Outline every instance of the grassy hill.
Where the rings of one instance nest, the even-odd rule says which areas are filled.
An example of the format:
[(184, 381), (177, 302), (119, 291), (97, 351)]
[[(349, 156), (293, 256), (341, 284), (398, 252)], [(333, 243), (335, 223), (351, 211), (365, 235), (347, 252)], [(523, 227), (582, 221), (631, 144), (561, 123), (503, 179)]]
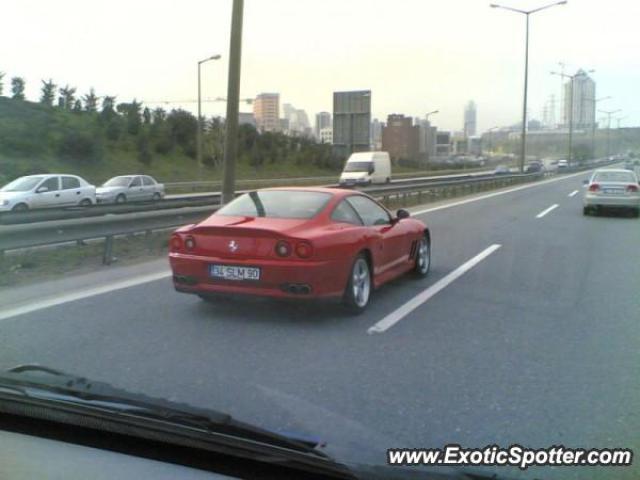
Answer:
[[(221, 176), (223, 125), (207, 125), (204, 137), (204, 154), (207, 165), (199, 167), (195, 159), (195, 118), (187, 112), (173, 111), (153, 119), (144, 117), (139, 111), (131, 115), (126, 104), (110, 111), (91, 112), (70, 110), (0, 96), (0, 184), (19, 176), (34, 173), (74, 173), (98, 184), (115, 175), (134, 173), (150, 174), (160, 181), (219, 180)], [(332, 158), (328, 146), (301, 139), (291, 139), (280, 134), (258, 134), (251, 126), (242, 126), (239, 138), (238, 178), (263, 178), (330, 175), (338, 174), (340, 163)]]

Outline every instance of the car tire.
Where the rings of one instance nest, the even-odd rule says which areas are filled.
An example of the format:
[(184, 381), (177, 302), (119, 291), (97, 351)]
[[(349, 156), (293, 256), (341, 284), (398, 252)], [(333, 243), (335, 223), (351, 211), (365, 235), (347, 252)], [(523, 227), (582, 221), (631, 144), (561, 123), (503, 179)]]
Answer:
[(126, 203), (127, 200), (125, 195), (124, 194), (120, 194), (116, 196), (115, 203), (118, 204)]
[(29, 208), (27, 204), (23, 203), (20, 203), (16, 205), (12, 208), (13, 213), (14, 212), (24, 212), (28, 210)]
[(431, 245), (429, 237), (425, 234), (419, 241), (416, 250), (415, 257), (416, 257), (414, 269), (414, 273), (419, 277), (426, 277), (429, 273), (431, 265)]
[(87, 207), (92, 206), (92, 203), (90, 199), (86, 198), (82, 200), (81, 200), (79, 204), (80, 207)]
[(348, 311), (353, 314), (360, 314), (365, 310), (369, 302), (372, 290), (372, 278), (370, 265), (364, 253), (360, 253), (355, 259), (349, 273), (349, 277), (343, 297), (343, 302)]
[(156, 192), (157, 193), (154, 193), (152, 197), (152, 201), (156, 202), (161, 200), (161, 196), (160, 193)]

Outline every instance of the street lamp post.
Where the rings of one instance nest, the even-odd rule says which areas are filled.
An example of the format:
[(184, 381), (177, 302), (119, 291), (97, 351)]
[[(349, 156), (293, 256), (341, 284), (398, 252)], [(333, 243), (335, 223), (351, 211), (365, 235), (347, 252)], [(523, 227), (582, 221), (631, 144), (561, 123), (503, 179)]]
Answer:
[(525, 55), (524, 84), (523, 107), (522, 132), (522, 139), (520, 165), (520, 171), (524, 173), (524, 166), (526, 154), (526, 141), (527, 119), (527, 106), (528, 84), (528, 68), (529, 46), (529, 18), (531, 14), (550, 8), (554, 6), (568, 4), (567, 0), (562, 0), (531, 10), (522, 10), (496, 4), (490, 4), (490, 8), (499, 8), (526, 15)]
[(562, 72), (554, 72), (556, 71), (549, 72), (553, 75), (557, 75), (563, 78), (568, 78), (570, 81), (570, 94), (569, 117), (569, 130), (568, 153), (568, 162), (571, 163), (573, 155), (573, 132), (574, 100), (574, 81), (575, 77), (584, 75), (588, 73), (592, 73), (596, 71), (592, 69), (585, 72), (580, 71), (573, 75), (566, 74)]
[[(429, 117), (432, 115), (439, 113), (439, 110), (434, 110), (425, 114), (425, 120), (429, 126), (427, 128), (431, 129), (430, 128), (431, 126), (429, 122)], [(430, 158), (430, 147), (429, 142), (425, 142), (427, 143), (426, 148), (426, 159), (427, 163), (429, 162)], [(426, 138), (431, 138), (431, 131), (432, 130), (428, 130), (428, 137)]]
[(489, 155), (491, 156), (493, 149), (493, 131), (497, 130), (499, 128), (498, 126), (494, 126), (488, 130), (489, 136)]
[(595, 113), (597, 108), (597, 104), (602, 101), (608, 100), (612, 98), (611, 96), (602, 97), (597, 99), (593, 98), (587, 99), (593, 102), (594, 112), (594, 117), (592, 122), (591, 143), (591, 147), (592, 157), (596, 158), (595, 142), (596, 124)]
[(214, 55), (205, 59), (198, 61), (197, 66), (197, 77), (198, 99), (198, 112), (197, 119), (198, 117), (197, 134), (197, 161), (199, 166), (202, 166), (202, 133), (201, 96), (201, 66), (202, 64), (212, 60), (217, 60), (222, 57), (219, 55)]
[(607, 154), (607, 158), (609, 158), (610, 154), (610, 139), (611, 119), (612, 115), (621, 111), (620, 109), (619, 109), (611, 111), (607, 111), (599, 110), (599, 112), (604, 114), (607, 115), (607, 149), (606, 147)]

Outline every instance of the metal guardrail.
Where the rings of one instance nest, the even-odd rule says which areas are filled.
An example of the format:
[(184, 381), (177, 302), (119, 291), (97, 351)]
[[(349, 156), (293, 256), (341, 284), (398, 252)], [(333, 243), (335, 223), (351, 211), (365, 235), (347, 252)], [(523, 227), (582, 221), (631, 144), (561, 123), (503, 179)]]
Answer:
[[(70, 219), (64, 222), (46, 222), (0, 227), (0, 260), (5, 251), (100, 239), (105, 239), (105, 249), (102, 260), (106, 263), (110, 262), (113, 237), (166, 229), (200, 221), (215, 211), (219, 206), (210, 204), (201, 206), (170, 210), (160, 210), (152, 208), (142, 216), (136, 211), (121, 215), (107, 215), (102, 217)], [(414, 196), (417, 201), (432, 200), (462, 194), (536, 180), (550, 174), (543, 172), (528, 174), (516, 174), (464, 179), (453, 179), (415, 184), (369, 187), (365, 192), (386, 202), (400, 199), (405, 201)], [(589, 170), (606, 164), (584, 166), (580, 169), (568, 169), (567, 173), (583, 170)], [(128, 205), (110, 206), (124, 209)], [(606, 162), (610, 164), (619, 162)]]

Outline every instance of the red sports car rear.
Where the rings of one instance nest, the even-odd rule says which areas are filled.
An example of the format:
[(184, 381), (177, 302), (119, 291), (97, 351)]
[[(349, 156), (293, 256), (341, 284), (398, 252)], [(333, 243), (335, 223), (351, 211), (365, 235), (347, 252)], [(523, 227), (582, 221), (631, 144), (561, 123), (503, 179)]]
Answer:
[[(215, 293), (244, 294), (274, 297), (311, 298), (342, 297), (353, 310), (361, 312), (366, 306), (373, 288), (413, 268), (422, 275), (427, 275), (430, 262), (430, 235), (423, 223), (414, 219), (393, 217), (388, 211), (368, 196), (349, 190), (313, 188), (284, 189), (267, 189), (242, 195), (199, 224), (182, 227), (171, 236), (169, 256), (176, 290), (187, 293), (194, 293), (206, 298)], [(408, 217), (403, 210), (399, 217)]]

